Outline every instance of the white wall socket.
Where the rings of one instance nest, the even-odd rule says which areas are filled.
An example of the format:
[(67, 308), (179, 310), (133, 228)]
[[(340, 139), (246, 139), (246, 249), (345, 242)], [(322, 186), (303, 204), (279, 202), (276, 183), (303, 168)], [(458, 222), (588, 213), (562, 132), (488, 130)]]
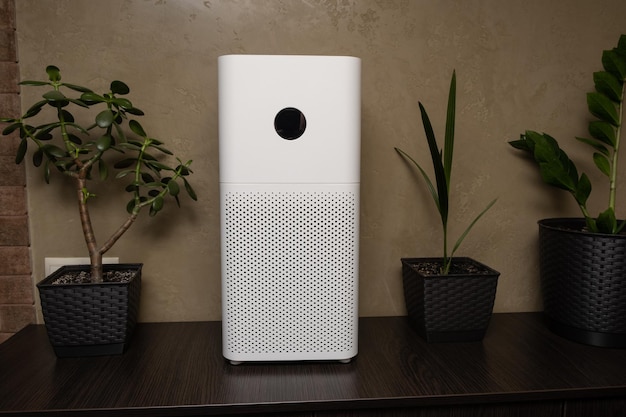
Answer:
[[(47, 257), (44, 258), (45, 266), (45, 272), (46, 276), (51, 274), (62, 266), (67, 265), (76, 265), (89, 264), (91, 260), (87, 257)], [(107, 257), (103, 259), (103, 264), (119, 264), (119, 257)]]

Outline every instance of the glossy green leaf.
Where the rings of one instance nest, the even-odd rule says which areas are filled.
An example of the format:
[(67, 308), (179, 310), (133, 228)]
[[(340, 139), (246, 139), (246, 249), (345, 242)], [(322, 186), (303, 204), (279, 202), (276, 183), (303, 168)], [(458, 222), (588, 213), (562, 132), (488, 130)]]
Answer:
[(117, 80), (116, 80), (111, 83), (110, 88), (112, 93), (117, 94), (124, 95), (129, 93), (130, 91), (129, 87), (124, 82)]
[(610, 154), (608, 148), (598, 141), (594, 139), (583, 138), (581, 137), (576, 137), (576, 139), (594, 148), (596, 151), (601, 153), (607, 156)]
[(137, 163), (137, 159), (133, 158), (126, 158), (115, 163), (114, 166), (117, 169), (122, 169), (127, 168)]
[(602, 72), (595, 72), (593, 75), (595, 87), (597, 91), (603, 94), (615, 102), (621, 101), (621, 97), (622, 87), (621, 83), (615, 76), (608, 72), (604, 71)]
[(51, 85), (49, 84), (51, 83), (47, 82), (32, 80), (26, 80), (19, 82), (18, 85), (31, 86), (38, 86)]
[(105, 102), (106, 100), (105, 98), (98, 94), (93, 92), (86, 92), (81, 95), (81, 100), (88, 102), (95, 103), (101, 102)]
[(136, 134), (139, 136), (143, 137), (147, 137), (147, 135), (144, 130), (140, 123), (133, 119), (134, 120), (130, 120), (129, 125), (130, 129)]
[(146, 183), (152, 183), (156, 182), (154, 178), (148, 173), (144, 172), (142, 172), (141, 175), (142, 180)]
[(102, 128), (106, 128), (112, 125), (114, 120), (114, 115), (112, 111), (108, 109), (102, 111), (97, 115), (95, 120), (97, 125)]
[(587, 103), (590, 112), (601, 120), (608, 122), (615, 126), (619, 126), (619, 115), (615, 104), (607, 97), (597, 92), (587, 93)]
[(107, 179), (108, 175), (108, 167), (107, 165), (103, 159), (99, 159), (98, 162), (98, 167), (100, 180), (104, 181), (105, 180)]
[(53, 144), (47, 144), (42, 147), (43, 151), (47, 156), (55, 158), (62, 158), (67, 156), (67, 152), (59, 147)]
[(588, 126), (588, 130), (591, 136), (596, 139), (614, 148), (617, 142), (616, 129), (612, 124), (607, 122), (601, 121), (591, 121)]
[(96, 143), (96, 148), (101, 152), (103, 152), (109, 149), (111, 145), (112, 141), (112, 139), (111, 135), (105, 134), (97, 139), (95, 143)]
[(28, 142), (27, 139), (22, 139), (19, 144), (18, 147), (15, 159), (15, 164), (20, 164), (23, 160), (26, 154), (28, 146)]
[(68, 140), (73, 143), (77, 145), (82, 145), (82, 139), (77, 136), (71, 133), (69, 133), (68, 136)]
[(41, 109), (47, 104), (47, 100), (41, 100), (36, 103), (29, 108), (23, 117), (24, 118), (29, 118), (34, 116), (40, 113)]
[(53, 65), (50, 65), (46, 67), (46, 73), (48, 74), (49, 80), (53, 82), (57, 82), (61, 80), (61, 76), (59, 68)]
[(133, 107), (134, 108), (130, 108), (126, 109), (126, 112), (133, 115), (139, 116), (143, 116), (145, 113), (141, 110), (137, 108)]
[(626, 59), (622, 56), (615, 50), (605, 50), (602, 55), (602, 63), (605, 70), (613, 75), (620, 80), (626, 79)]
[(74, 123), (75, 120), (73, 115), (69, 112), (66, 110), (61, 110), (61, 114), (64, 122), (69, 123)]
[(132, 108), (132, 104), (129, 100), (121, 98), (118, 98), (114, 99), (110, 102), (120, 107), (125, 109)]
[(119, 179), (124, 177), (130, 174), (134, 173), (134, 170), (127, 170), (123, 171), (120, 171), (120, 172), (116, 174), (115, 178)]
[(195, 191), (189, 183), (184, 177), (183, 180), (185, 189), (192, 200), (197, 201), (197, 195), (195, 192)]
[(598, 215), (596, 219), (596, 225), (598, 232), (602, 233), (611, 234), (616, 232), (617, 228), (617, 221), (614, 210), (612, 208), (608, 208), (608, 209)]
[(63, 93), (57, 90), (51, 90), (51, 91), (44, 93), (43, 96), (46, 100), (54, 102), (61, 101), (67, 101), (67, 99)]
[(2, 132), (2, 135), (8, 135), (12, 133), (21, 127), (23, 125), (20, 123), (13, 123), (4, 128)]
[(65, 83), (62, 84), (62, 85), (75, 91), (76, 91), (84, 93), (92, 92), (92, 90), (86, 87), (81, 86), (73, 84)]
[(179, 186), (176, 181), (169, 181), (167, 184), (168, 191), (170, 195), (175, 196), (176, 196), (179, 194), (180, 190)]
[(34, 152), (32, 157), (33, 165), (36, 167), (40, 167), (42, 163), (44, 154), (42, 148), (38, 149)]
[(609, 160), (603, 155), (599, 153), (594, 153), (593, 155), (593, 159), (595, 164), (600, 171), (608, 177), (609, 175), (610, 177), (610, 172), (611, 170)]
[(162, 197), (158, 196), (159, 197), (156, 197), (152, 203), (151, 208), (156, 212), (160, 211), (163, 207), (164, 203), (164, 199)]

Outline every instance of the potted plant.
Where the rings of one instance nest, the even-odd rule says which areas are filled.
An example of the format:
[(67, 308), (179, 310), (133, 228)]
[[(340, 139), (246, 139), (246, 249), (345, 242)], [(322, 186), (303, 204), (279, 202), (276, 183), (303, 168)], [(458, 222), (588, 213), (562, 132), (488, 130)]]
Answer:
[(545, 183), (570, 193), (581, 210), (582, 218), (553, 218), (539, 220), (540, 275), (545, 316), (549, 326), (555, 333), (575, 341), (598, 346), (626, 347), (626, 235), (624, 231), (625, 222), (616, 217), (616, 202), (618, 159), (623, 115), (624, 85), (626, 78), (626, 35), (621, 35), (616, 48), (603, 51), (602, 58), (603, 71), (593, 73), (595, 91), (587, 94), (588, 108), (593, 118), (588, 125), (589, 138), (576, 138), (592, 151), (594, 164), (606, 178), (609, 192), (607, 208), (594, 217), (586, 207), (592, 190), (592, 185), (588, 176), (578, 170), (575, 164), (551, 135), (528, 130), (517, 140), (509, 142), (512, 146), (525, 152), (535, 162)]
[(443, 234), (443, 256), (438, 258), (402, 258), (403, 284), (406, 305), (409, 317), (419, 334), (430, 342), (480, 341), (484, 336), (492, 313), (499, 273), (485, 265), (467, 257), (454, 257), (455, 252), (474, 225), (496, 201), (495, 199), (474, 219), (457, 240), (451, 251), (448, 251), (448, 223), (450, 187), (455, 128), (456, 75), (453, 71), (449, 92), (445, 130), (444, 148), (439, 148), (429, 117), (421, 101), (419, 107), (432, 161), (435, 178), (435, 184), (418, 162), (401, 149), (395, 148), (397, 152), (416, 167), (424, 179), (440, 215)]
[[(20, 85), (44, 88), (42, 98), (30, 106), (20, 118), (0, 118), (0, 122), (9, 123), (2, 132), (5, 136), (17, 131), (21, 140), (16, 155), (16, 164), (21, 163), (26, 157), (29, 144), (33, 147), (32, 164), (42, 169), (44, 178), (48, 184), (55, 170), (73, 184), (82, 228), (90, 260), (90, 265), (63, 267), (37, 284), (40, 294), (43, 315), (50, 340), (58, 356), (79, 356), (122, 353), (126, 347), (136, 322), (141, 284), (141, 264), (102, 265), (103, 256), (133, 224), (141, 211), (146, 209), (152, 217), (160, 212), (167, 197), (172, 197), (178, 204), (181, 187), (195, 201), (197, 196), (186, 178), (191, 172), (190, 168), (191, 161), (182, 162), (179, 158), (173, 166), (157, 158), (158, 154), (172, 155), (160, 141), (148, 135), (138, 121), (128, 117), (144, 115), (126, 96), (130, 90), (124, 82), (116, 81), (110, 82), (110, 91), (98, 94), (88, 88), (62, 81), (59, 68), (50, 65), (46, 69), (48, 81), (22, 81)], [(129, 217), (103, 242), (97, 240), (92, 225), (89, 204), (95, 197), (93, 184), (101, 181), (126, 179), (122, 187), (130, 195), (126, 208)], [(83, 125), (74, 114), (92, 120)]]

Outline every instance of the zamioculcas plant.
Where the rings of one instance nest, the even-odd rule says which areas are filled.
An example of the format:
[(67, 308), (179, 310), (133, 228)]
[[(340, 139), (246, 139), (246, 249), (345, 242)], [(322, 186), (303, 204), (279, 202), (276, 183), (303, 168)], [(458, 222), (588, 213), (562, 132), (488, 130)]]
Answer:
[(550, 135), (529, 130), (522, 134), (519, 140), (508, 142), (514, 147), (530, 154), (538, 165), (543, 181), (550, 185), (567, 191), (573, 196), (585, 219), (588, 230), (595, 233), (616, 234), (623, 230), (626, 222), (619, 222), (616, 217), (616, 197), (619, 148), (622, 130), (623, 106), (626, 76), (626, 35), (621, 35), (617, 47), (603, 51), (602, 58), (603, 71), (595, 72), (593, 76), (596, 91), (587, 94), (587, 103), (589, 111), (596, 119), (589, 122), (588, 131), (591, 138), (575, 138), (590, 146), (593, 151), (593, 160), (597, 168), (607, 177), (609, 193), (607, 208), (596, 217), (591, 216), (587, 208), (587, 202), (592, 190), (591, 182), (585, 173), (579, 174), (575, 164), (559, 146), (556, 140)]
[[(191, 161), (183, 162), (176, 157), (177, 163), (172, 166), (156, 158), (158, 154), (173, 155), (160, 141), (148, 135), (137, 120), (127, 118), (145, 114), (124, 97), (130, 91), (128, 86), (120, 81), (110, 82), (110, 91), (99, 95), (88, 88), (73, 84), (62, 82), (59, 68), (47, 66), (48, 81), (22, 81), (21, 85), (45, 88), (42, 98), (36, 102), (19, 118), (0, 118), (0, 122), (8, 123), (2, 133), (8, 135), (17, 131), (21, 139), (16, 156), (16, 164), (22, 163), (27, 153), (28, 145), (34, 145), (32, 160), (34, 166), (42, 168), (46, 183), (50, 181), (53, 170), (73, 181), (83, 234), (90, 257), (92, 282), (103, 282), (102, 257), (132, 225), (142, 209), (147, 209), (151, 217), (162, 210), (167, 195), (179, 202), (179, 193), (182, 187), (192, 199), (196, 201), (196, 194), (186, 178), (191, 172), (190, 168)], [(128, 180), (123, 186), (130, 196), (127, 206), (128, 218), (102, 243), (98, 243), (93, 228), (88, 204), (95, 196), (90, 187), (97, 177), (102, 181), (115, 178)], [(72, 113), (77, 109), (91, 110), (94, 115), (92, 122), (86, 126), (81, 125)], [(104, 158), (110, 154), (120, 155), (112, 165), (117, 175), (110, 175), (110, 158)], [(40, 120), (51, 114), (47, 108), (52, 108), (52, 119)]]
[(449, 90), (446, 119), (444, 145), (443, 149), (439, 148), (429, 117), (423, 105), (419, 103), (420, 112), (431, 157), (435, 176), (435, 185), (422, 167), (414, 159), (401, 149), (395, 148), (397, 152), (410, 161), (415, 165), (423, 177), (440, 215), (443, 233), (443, 265), (441, 269), (441, 274), (449, 274), (454, 254), (472, 228), (488, 209), (492, 207), (496, 200), (491, 201), (483, 211), (476, 217), (459, 237), (449, 254), (448, 251), (448, 222), (450, 191), (450, 185), (452, 166), (455, 130), (456, 86), (456, 76), (453, 72)]

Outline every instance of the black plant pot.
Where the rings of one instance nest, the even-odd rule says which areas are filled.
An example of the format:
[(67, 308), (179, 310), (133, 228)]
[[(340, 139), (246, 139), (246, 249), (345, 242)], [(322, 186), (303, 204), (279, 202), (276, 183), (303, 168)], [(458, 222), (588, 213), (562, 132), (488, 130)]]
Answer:
[(554, 333), (577, 342), (602, 347), (626, 347), (626, 235), (609, 235), (584, 232), (585, 219), (555, 218), (539, 220), (540, 273), (545, 315), (549, 327)]
[(470, 258), (453, 258), (453, 264), (468, 263), (478, 273), (451, 273), (447, 275), (427, 275), (420, 272), (419, 264), (423, 262), (442, 264), (442, 258), (402, 258), (403, 282), (405, 301), (410, 321), (418, 333), (428, 342), (470, 342), (482, 340), (488, 327), (493, 309), (499, 272), (492, 269)]
[(111, 282), (79, 284), (50, 284), (67, 271), (89, 271), (89, 265), (76, 265), (64, 266), (37, 284), (39, 291), (43, 315), (50, 342), (57, 356), (64, 357), (111, 355), (123, 353), (128, 345), (137, 320), (141, 287), (141, 274), (142, 264), (113, 264), (104, 266), (104, 271), (134, 270), (134, 276), (127, 282)]

